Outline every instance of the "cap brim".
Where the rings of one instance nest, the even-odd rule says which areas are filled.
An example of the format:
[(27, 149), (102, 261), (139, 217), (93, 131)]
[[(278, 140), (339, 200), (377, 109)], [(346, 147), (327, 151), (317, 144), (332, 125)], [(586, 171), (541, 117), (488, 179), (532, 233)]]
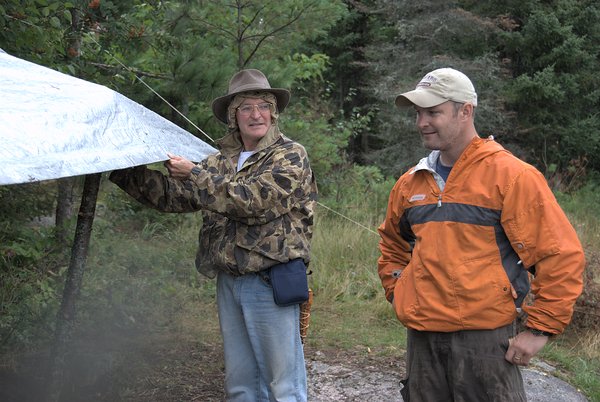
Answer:
[(402, 107), (411, 106), (415, 105), (423, 108), (427, 108), (437, 106), (449, 100), (422, 90), (414, 90), (402, 94), (397, 96), (395, 100), (396, 107)]
[(223, 96), (215, 99), (212, 104), (212, 110), (215, 117), (223, 123), (227, 124), (227, 110), (233, 98), (237, 95), (244, 92), (253, 91), (269, 92), (275, 95), (277, 102), (277, 108), (280, 113), (285, 109), (289, 102), (291, 94), (287, 89), (277, 88), (264, 89), (262, 88), (253, 89), (241, 91)]

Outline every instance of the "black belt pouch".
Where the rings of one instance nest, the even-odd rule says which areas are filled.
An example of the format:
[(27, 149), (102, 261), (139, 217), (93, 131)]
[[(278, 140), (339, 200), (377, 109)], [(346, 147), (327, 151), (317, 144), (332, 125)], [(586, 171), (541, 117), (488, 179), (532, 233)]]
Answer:
[(302, 259), (298, 258), (285, 263), (278, 264), (270, 268), (269, 276), (273, 290), (274, 300), (277, 305), (282, 306), (289, 306), (295, 304), (299, 304), (308, 300), (309, 295), (308, 290), (308, 283), (306, 270), (306, 266)]

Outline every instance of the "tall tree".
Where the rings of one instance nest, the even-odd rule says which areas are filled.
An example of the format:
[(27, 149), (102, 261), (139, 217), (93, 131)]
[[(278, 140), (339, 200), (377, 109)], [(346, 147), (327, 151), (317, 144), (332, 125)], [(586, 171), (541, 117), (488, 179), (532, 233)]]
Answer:
[[(73, 177), (68, 177), (57, 180), (57, 194), (55, 216), (56, 238), (63, 250), (68, 250), (68, 242), (70, 229), (69, 222), (71, 220), (73, 212), (74, 188), (77, 180)], [(66, 54), (68, 58), (74, 59), (78, 58), (81, 52), (80, 48), (81, 44), (81, 21), (82, 11), (76, 8), (68, 9), (71, 23), (66, 36)]]
[(600, 103), (600, 78), (597, 73), (600, 66), (600, 29), (597, 22), (600, 16), (600, 5), (593, 1), (560, 0), (549, 2), (539, 3), (527, 13), (518, 14), (518, 9), (509, 15), (514, 24), (514, 29), (506, 31), (501, 43), (504, 56), (509, 59), (514, 79), (507, 87), (506, 96), (509, 107), (517, 113), (519, 124), (514, 140), (528, 151), (535, 163), (546, 172), (547, 176), (556, 178), (568, 176), (577, 171), (583, 161), (589, 169), (600, 170), (600, 163), (597, 158), (588, 157), (600, 153), (600, 119), (597, 114)]
[(426, 1), (422, 2), (377, 0), (377, 9), (381, 9), (381, 28), (378, 35), (373, 35), (374, 39), (364, 50), (368, 61), (369, 77), (366, 89), (378, 111), (376, 125), (371, 131), (370, 143), (378, 147), (365, 156), (366, 160), (380, 165), (387, 174), (399, 175), (425, 154), (414, 126), (414, 114), (413, 110), (399, 111), (394, 105), (394, 99), (397, 94), (413, 88), (425, 73), (439, 67), (453, 67), (463, 71), (473, 79), (482, 101), (477, 111), (476, 120), (480, 131), (485, 135), (491, 134), (500, 137), (511, 130), (510, 114), (504, 111), (500, 90), (507, 73), (498, 59), (495, 44), (499, 30), (489, 18), (481, 17), (458, 6), (455, 1)]
[(373, 41), (373, 36), (380, 35), (382, 30), (380, 22), (382, 10), (376, 8), (372, 0), (361, 1), (351, 0), (346, 0), (349, 12), (333, 26), (329, 30), (327, 34), (320, 36), (304, 45), (309, 49), (316, 49), (329, 57), (330, 66), (324, 73), (324, 84), (331, 100), (331, 106), (335, 108), (339, 118), (351, 121), (352, 130), (348, 152), (355, 162), (364, 162), (363, 155), (369, 151), (369, 133), (371, 126), (374, 107), (367, 95), (368, 91), (363, 88), (368, 73), (367, 62), (364, 52), (365, 47)]

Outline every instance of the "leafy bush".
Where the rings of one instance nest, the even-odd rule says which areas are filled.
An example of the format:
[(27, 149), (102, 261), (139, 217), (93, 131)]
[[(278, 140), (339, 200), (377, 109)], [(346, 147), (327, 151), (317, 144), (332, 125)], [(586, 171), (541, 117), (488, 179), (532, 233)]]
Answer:
[(21, 260), (17, 265), (12, 264), (10, 260), (4, 260), (0, 266), (0, 352), (10, 349), (17, 350), (33, 348), (40, 340), (40, 334), (52, 334), (56, 314), (60, 300), (58, 291), (62, 284), (59, 273), (48, 275), (48, 271), (36, 267), (35, 263), (43, 263), (43, 257), (38, 260), (32, 258), (31, 264), (24, 265)]

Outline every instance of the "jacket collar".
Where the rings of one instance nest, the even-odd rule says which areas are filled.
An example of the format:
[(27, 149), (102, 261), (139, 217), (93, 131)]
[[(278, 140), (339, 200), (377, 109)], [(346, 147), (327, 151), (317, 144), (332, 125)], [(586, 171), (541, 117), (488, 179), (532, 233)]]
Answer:
[[(485, 158), (491, 154), (505, 150), (502, 146), (494, 141), (493, 137), (483, 138), (475, 137), (464, 150), (459, 158), (454, 165), (454, 167), (460, 164), (464, 163), (464, 161), (471, 158), (474, 152), (478, 152), (477, 159)], [(441, 151), (435, 150), (426, 157), (422, 158), (412, 170), (411, 174), (417, 171), (422, 170), (435, 171), (435, 167)]]
[(435, 170), (435, 165), (440, 154), (440, 151), (434, 149), (428, 156), (421, 159), (419, 161), (410, 174), (414, 174), (417, 171), (422, 170), (426, 170), (434, 172)]

